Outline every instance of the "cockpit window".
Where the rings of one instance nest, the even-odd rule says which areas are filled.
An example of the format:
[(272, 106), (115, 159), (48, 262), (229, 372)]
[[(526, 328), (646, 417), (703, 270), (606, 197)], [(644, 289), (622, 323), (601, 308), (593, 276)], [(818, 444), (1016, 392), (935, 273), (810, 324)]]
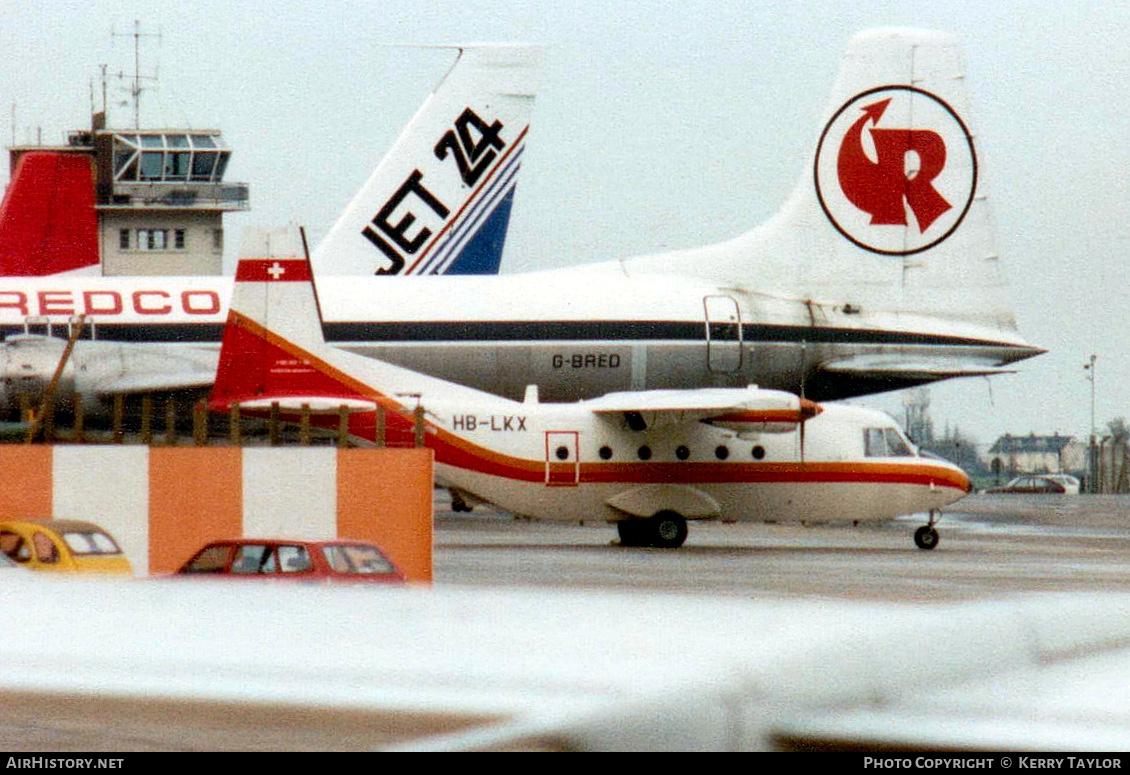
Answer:
[(886, 444), (883, 429), (879, 428), (867, 428), (863, 430), (864, 436), (865, 456), (870, 457), (886, 457)]
[(913, 452), (909, 445), (899, 432), (892, 428), (887, 428), (884, 433), (886, 441), (887, 451), (888, 456), (896, 457), (909, 456), (913, 456)]
[(864, 428), (864, 436), (865, 456), (870, 457), (904, 457), (915, 456), (913, 450), (902, 435), (895, 428)]

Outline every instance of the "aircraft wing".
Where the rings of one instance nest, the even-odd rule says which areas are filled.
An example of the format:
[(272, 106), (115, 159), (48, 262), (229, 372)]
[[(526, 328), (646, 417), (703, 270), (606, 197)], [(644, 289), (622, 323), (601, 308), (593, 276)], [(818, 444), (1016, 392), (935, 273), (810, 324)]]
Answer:
[[(931, 605), (669, 594), (641, 589), (617, 591), (458, 587), (367, 589), (219, 583), (202, 580), (64, 580), (7, 568), (0, 603), (15, 611), (34, 599), (37, 614), (6, 630), (0, 674), (0, 740), (7, 750), (38, 750), (67, 743), (106, 750), (358, 750), (393, 747), (417, 750), (734, 750), (808, 749), (973, 751), (1130, 750), (1130, 717), (1123, 690), (1130, 659), (1130, 595), (1110, 593), (1036, 594), (1021, 598)], [(459, 628), (459, 648), (451, 647), (452, 626)]]
[(696, 390), (654, 390), (610, 393), (583, 403), (599, 416), (624, 415), (632, 428), (639, 429), (709, 420), (716, 425), (739, 426), (747, 430), (753, 426), (768, 432), (793, 430), (798, 422), (820, 412), (819, 405), (784, 391), (766, 390), (751, 386), (747, 388), (712, 388)]
[(1040, 664), (1024, 664), (954, 685), (925, 686), (890, 705), (833, 711), (785, 721), (774, 732), (775, 746), (789, 750), (853, 749), (879, 751), (1116, 751), (1125, 750), (1130, 719), (1125, 702), (1125, 676), (1130, 667), (1130, 651), (1123, 642), (1108, 649), (1091, 646), (1078, 651), (1049, 654)]

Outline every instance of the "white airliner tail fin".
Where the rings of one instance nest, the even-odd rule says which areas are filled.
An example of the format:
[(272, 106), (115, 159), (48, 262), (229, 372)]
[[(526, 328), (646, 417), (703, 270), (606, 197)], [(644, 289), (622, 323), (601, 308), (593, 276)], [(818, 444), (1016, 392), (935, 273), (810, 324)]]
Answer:
[(541, 65), (541, 48), (527, 45), (480, 45), (460, 47), (457, 62), (410, 122), (359, 193), (313, 253), (313, 265), (318, 274), (494, 274), (498, 271)]
[(630, 273), (679, 273), (724, 281), (754, 293), (810, 302), (813, 315), (842, 316), (846, 326), (859, 314), (908, 315), (1015, 334), (1016, 325), (1001, 268), (971, 109), (961, 50), (956, 40), (946, 34), (906, 29), (876, 29), (855, 36), (844, 56), (825, 117), (812, 136), (814, 153), (791, 196), (773, 219), (724, 244), (626, 261)]

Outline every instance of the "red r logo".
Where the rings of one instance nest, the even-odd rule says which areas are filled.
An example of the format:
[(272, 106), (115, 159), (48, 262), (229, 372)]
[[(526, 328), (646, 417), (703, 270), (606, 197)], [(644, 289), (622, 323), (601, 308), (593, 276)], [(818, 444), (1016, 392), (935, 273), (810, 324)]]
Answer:
[[(914, 87), (888, 86), (861, 93), (840, 108), (825, 128), (817, 153), (815, 172), (818, 200), (834, 226), (853, 243), (872, 252), (903, 255), (923, 251), (939, 243), (956, 229), (972, 201), (976, 183), (976, 161), (971, 138), (962, 121), (950, 107), (934, 95)], [(952, 160), (946, 151), (955, 148)]]
[[(863, 116), (854, 123), (842, 143), (838, 157), (838, 176), (843, 193), (855, 206), (871, 215), (871, 223), (906, 225), (904, 201), (914, 213), (920, 234), (926, 232), (934, 221), (952, 206), (933, 187), (932, 182), (945, 167), (946, 151), (944, 140), (936, 132), (925, 130), (880, 129), (876, 127), (890, 102), (889, 98), (862, 108)], [(869, 120), (873, 125), (870, 134), (878, 160), (872, 163), (863, 146), (863, 132)], [(916, 170), (907, 170), (907, 160), (912, 152), (920, 163)]]

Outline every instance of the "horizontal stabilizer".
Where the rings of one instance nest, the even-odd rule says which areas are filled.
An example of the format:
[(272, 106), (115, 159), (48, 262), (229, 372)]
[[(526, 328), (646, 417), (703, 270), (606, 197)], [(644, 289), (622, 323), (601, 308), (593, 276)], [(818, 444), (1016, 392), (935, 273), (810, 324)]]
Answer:
[(1015, 370), (972, 361), (952, 358), (923, 358), (909, 359), (894, 357), (874, 356), (876, 357), (860, 357), (824, 364), (822, 370), (829, 372), (854, 376), (870, 376), (878, 378), (903, 378), (921, 381), (957, 377), (988, 376), (1015, 373)]
[(132, 394), (205, 388), (212, 387), (214, 373), (196, 370), (186, 372), (157, 373), (153, 372), (122, 375), (113, 379), (97, 383), (94, 387), (94, 392), (99, 395)]
[(304, 407), (313, 414), (336, 414), (344, 407), (347, 413), (374, 412), (378, 403), (368, 400), (326, 396), (289, 396), (275, 398), (265, 397), (247, 401), (238, 402), (241, 409), (256, 410), (270, 410), (276, 403), (281, 410), (291, 412), (302, 412)]

